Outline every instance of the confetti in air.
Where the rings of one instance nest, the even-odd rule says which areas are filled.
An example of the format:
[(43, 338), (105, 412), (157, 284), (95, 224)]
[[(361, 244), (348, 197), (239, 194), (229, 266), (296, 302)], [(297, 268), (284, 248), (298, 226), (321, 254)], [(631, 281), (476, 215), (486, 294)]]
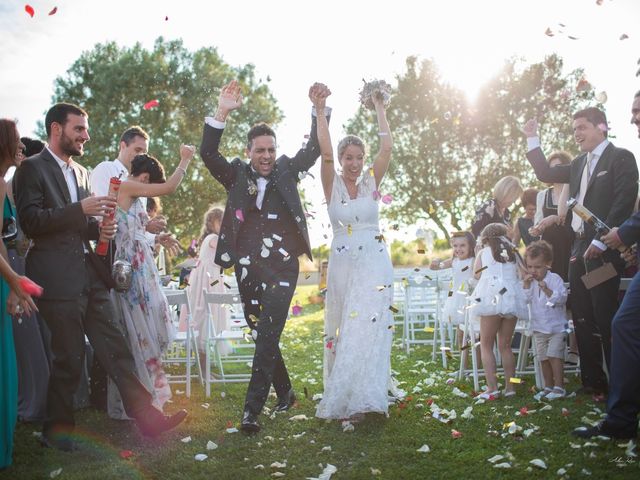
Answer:
[(155, 99), (144, 104), (143, 107), (144, 110), (149, 110), (155, 107), (159, 106), (159, 100)]

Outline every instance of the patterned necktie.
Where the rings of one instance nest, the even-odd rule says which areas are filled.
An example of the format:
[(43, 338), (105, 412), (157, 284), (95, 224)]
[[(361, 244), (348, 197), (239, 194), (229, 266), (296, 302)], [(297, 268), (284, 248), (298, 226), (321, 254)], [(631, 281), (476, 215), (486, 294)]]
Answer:
[[(579, 191), (578, 193), (577, 202), (581, 205), (583, 205), (586, 192), (589, 182), (591, 171), (591, 163), (594, 156), (592, 152), (588, 152), (587, 156), (584, 169), (582, 173)], [(575, 232), (584, 232), (584, 225), (582, 220), (579, 216), (574, 213), (572, 220), (571, 226)]]

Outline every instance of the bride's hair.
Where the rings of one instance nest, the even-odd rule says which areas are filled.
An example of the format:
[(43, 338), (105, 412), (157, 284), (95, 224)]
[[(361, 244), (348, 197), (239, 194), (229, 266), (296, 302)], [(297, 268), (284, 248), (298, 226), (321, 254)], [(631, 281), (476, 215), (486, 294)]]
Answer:
[(366, 146), (364, 142), (360, 137), (353, 135), (348, 135), (342, 139), (339, 143), (337, 149), (339, 162), (341, 163), (342, 157), (346, 149), (349, 145), (353, 145), (362, 149), (364, 155), (366, 155)]

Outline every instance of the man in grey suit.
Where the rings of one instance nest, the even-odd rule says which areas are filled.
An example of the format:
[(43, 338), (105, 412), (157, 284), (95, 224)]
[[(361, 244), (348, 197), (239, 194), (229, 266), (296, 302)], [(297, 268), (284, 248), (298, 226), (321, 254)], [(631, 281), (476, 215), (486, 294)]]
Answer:
[(108, 240), (114, 237), (116, 230), (115, 222), (104, 219), (101, 226), (94, 216), (104, 216), (117, 205), (112, 197), (91, 197), (87, 170), (71, 158), (83, 155), (84, 143), (89, 140), (87, 113), (76, 105), (59, 102), (49, 110), (44, 121), (49, 143), (42, 152), (24, 161), (16, 173), (16, 200), (18, 215), (23, 231), (34, 243), (26, 259), (26, 273), (45, 289), (37, 305), (51, 332), (51, 346), (53, 357), (47, 402), (47, 416), (43, 429), (43, 443), (68, 452), (77, 448), (69, 435), (74, 428), (73, 395), (79, 383), (84, 356), (85, 334), (89, 339), (97, 356), (117, 385), (122, 395), (127, 414), (134, 418), (143, 435), (154, 436), (179, 424), (186, 416), (184, 409), (169, 418), (153, 406), (151, 394), (134, 374), (134, 361), (123, 334), (118, 328), (109, 295), (110, 275), (91, 248), (90, 240)]
[[(527, 137), (528, 149), (527, 157), (540, 181), (547, 183), (568, 183), (571, 196), (601, 219), (610, 227), (617, 227), (631, 215), (638, 190), (638, 170), (634, 156), (630, 151), (617, 147), (608, 140), (608, 128), (605, 113), (593, 106), (576, 112), (573, 116), (574, 137), (582, 153), (568, 165), (549, 166), (540, 145), (537, 133), (537, 121), (531, 120), (525, 124), (523, 131)], [(609, 372), (611, 367), (611, 323), (618, 306), (617, 297), (624, 263), (617, 252), (607, 248), (600, 240), (600, 236), (590, 224), (581, 221), (579, 215), (573, 215), (572, 226), (575, 233), (569, 267), (569, 279), (571, 291), (571, 308), (575, 325), (580, 355), (580, 366), (583, 392), (593, 394), (595, 400), (603, 400), (608, 390), (608, 382), (603, 366), (603, 355)], [(584, 274), (602, 266), (606, 262), (611, 263), (617, 274), (588, 290), (582, 279)]]

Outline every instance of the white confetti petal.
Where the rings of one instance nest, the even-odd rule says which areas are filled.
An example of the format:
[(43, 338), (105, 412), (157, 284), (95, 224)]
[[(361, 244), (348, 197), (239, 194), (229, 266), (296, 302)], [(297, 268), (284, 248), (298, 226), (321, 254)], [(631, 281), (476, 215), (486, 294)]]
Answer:
[(301, 421), (310, 419), (306, 416), (307, 415), (301, 414), (293, 416), (288, 420), (293, 421)]
[(494, 455), (494, 456), (487, 459), (487, 461), (493, 464), (505, 458), (503, 455)]
[(332, 451), (332, 447), (330, 446), (326, 446), (321, 449), (322, 452), (330, 452)]
[(230, 260), (230, 255), (226, 252), (222, 254), (220, 258), (221, 258), (221, 260), (225, 262), (229, 262)]
[(426, 444), (425, 444), (418, 449), (417, 448), (417, 452), (427, 453), (430, 452), (430, 449), (428, 445)]
[(52, 478), (54, 478), (60, 475), (61, 474), (63, 469), (61, 468), (57, 468), (59, 469), (54, 470), (49, 473), (49, 477)]
[(259, 465), (254, 466), (254, 469), (259, 470), (264, 470), (265, 466), (261, 464), (257, 464)]
[(511, 464), (507, 462), (503, 462), (503, 463), (494, 464), (494, 468), (505, 469), (509, 469), (511, 468)]
[(209, 457), (205, 454), (196, 454), (194, 457), (195, 460), (198, 461), (203, 461), (207, 459)]
[(188, 443), (192, 441), (192, 438), (189, 436), (183, 438), (182, 437), (181, 442), (186, 443)]
[(287, 466), (287, 465), (286, 461), (282, 462), (276, 462), (278, 461), (274, 462), (270, 465), (270, 468), (286, 468)]
[(232, 433), (237, 433), (238, 431), (238, 429), (234, 427), (230, 428), (228, 428), (227, 427), (226, 432), (231, 434)]
[(244, 265), (250, 265), (251, 262), (250, 261), (249, 256), (247, 256), (239, 259), (239, 264)]
[(280, 472), (275, 472), (271, 474), (272, 477), (276, 477), (276, 478), (280, 477), (284, 477), (285, 475), (284, 473)]
[(529, 462), (529, 463), (539, 468), (543, 469), (547, 469), (546, 463), (543, 460), (539, 459), (534, 459)]
[(207, 450), (214, 450), (218, 448), (218, 446), (215, 442), (211, 441), (208, 441), (206, 446)]

